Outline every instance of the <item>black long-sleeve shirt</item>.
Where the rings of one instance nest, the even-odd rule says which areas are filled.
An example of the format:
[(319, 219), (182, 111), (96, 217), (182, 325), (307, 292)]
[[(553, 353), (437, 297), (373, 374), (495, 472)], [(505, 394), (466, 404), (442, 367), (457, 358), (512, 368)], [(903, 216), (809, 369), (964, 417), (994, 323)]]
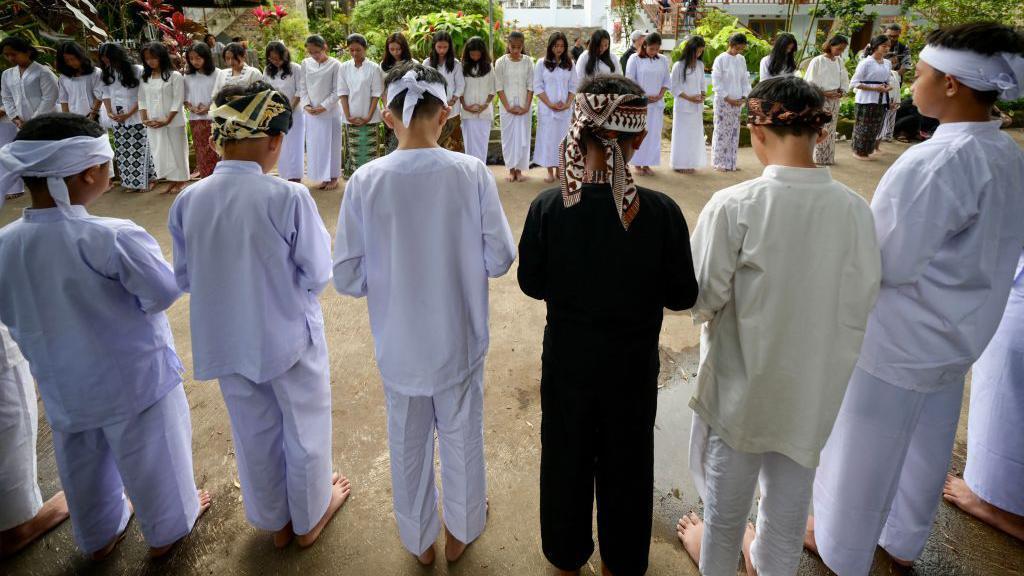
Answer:
[(548, 323), (564, 327), (625, 333), (660, 329), (664, 308), (683, 310), (694, 305), (698, 290), (692, 261), (687, 224), (678, 205), (665, 194), (639, 187), (640, 210), (626, 231), (616, 212), (610, 184), (585, 184), (579, 205), (564, 208), (560, 188), (543, 191), (531, 205), (519, 246), (518, 280), (524, 294), (547, 302)]

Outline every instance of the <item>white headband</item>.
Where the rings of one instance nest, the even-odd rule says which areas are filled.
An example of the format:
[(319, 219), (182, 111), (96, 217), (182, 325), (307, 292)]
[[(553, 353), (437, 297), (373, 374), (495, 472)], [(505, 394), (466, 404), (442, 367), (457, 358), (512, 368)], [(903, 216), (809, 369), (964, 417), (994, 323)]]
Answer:
[(1021, 85), (1024, 80), (1024, 57), (1018, 54), (1003, 52), (990, 56), (967, 50), (952, 49), (928, 44), (920, 53), (920, 59), (942, 72), (956, 78), (965, 85), (973, 89), (984, 92), (998, 91), (1002, 100), (1012, 100), (1021, 97), (1022, 93)]
[(418, 80), (416, 70), (410, 70), (398, 80), (391, 83), (387, 88), (388, 96), (386, 105), (390, 106), (391, 101), (404, 91), (406, 95), (404, 101), (402, 121), (405, 126), (409, 126), (417, 103), (423, 99), (424, 93), (428, 93), (438, 98), (447, 107), (447, 94), (445, 85), (441, 83), (435, 83)]
[[(77, 174), (91, 167), (109, 162), (113, 157), (113, 151), (110, 145), (108, 136), (105, 134), (97, 137), (79, 136), (61, 140), (47, 141), (14, 141), (0, 148), (0, 190), (9, 190), (17, 179), (24, 177), (46, 177), (50, 195), (63, 213), (70, 214), (70, 204), (69, 193), (64, 181), (65, 177)], [(3, 204), (3, 195), (0, 195), (0, 208)]]

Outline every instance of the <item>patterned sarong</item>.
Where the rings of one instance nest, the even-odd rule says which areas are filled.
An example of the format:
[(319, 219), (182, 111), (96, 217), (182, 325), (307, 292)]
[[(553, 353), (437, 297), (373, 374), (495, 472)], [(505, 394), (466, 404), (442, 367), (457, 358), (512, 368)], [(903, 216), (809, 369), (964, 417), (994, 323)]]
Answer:
[(215, 150), (211, 141), (211, 120), (191, 120), (190, 124), (198, 168), (201, 178), (204, 178), (212, 174), (216, 164), (220, 159)]
[(817, 165), (834, 165), (835, 145), (837, 134), (836, 130), (839, 117), (839, 112), (841, 99), (825, 99), (824, 110), (832, 115), (832, 120), (824, 127), (828, 134), (820, 143), (816, 144), (814, 151), (814, 160)]
[(856, 122), (853, 133), (852, 146), (854, 153), (863, 157), (868, 156), (876, 150), (878, 142), (878, 137), (883, 125), (885, 113), (888, 106), (884, 104), (856, 104)]
[(156, 172), (149, 145), (146, 127), (141, 124), (125, 125), (116, 123), (112, 130), (115, 150), (115, 161), (122, 187), (133, 190), (140, 191), (148, 190), (151, 180), (156, 179)]
[(383, 148), (382, 123), (375, 123), (358, 126), (343, 124), (342, 129), (343, 138), (342, 147), (342, 163), (343, 175), (346, 180), (362, 165), (381, 156)]

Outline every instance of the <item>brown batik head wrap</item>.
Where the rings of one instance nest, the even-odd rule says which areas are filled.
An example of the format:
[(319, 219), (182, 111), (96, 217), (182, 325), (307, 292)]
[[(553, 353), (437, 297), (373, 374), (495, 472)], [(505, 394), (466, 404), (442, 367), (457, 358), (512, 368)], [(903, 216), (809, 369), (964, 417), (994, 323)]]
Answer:
[(635, 186), (618, 141), (620, 134), (639, 134), (647, 128), (647, 99), (634, 94), (599, 94), (581, 93), (576, 95), (572, 121), (569, 132), (559, 147), (562, 195), (565, 208), (571, 207), (580, 202), (582, 186), (587, 179), (583, 146), (584, 135), (588, 132), (602, 143), (609, 167), (612, 190), (617, 212), (626, 230), (639, 211), (639, 200)]
[(801, 124), (818, 131), (831, 120), (831, 114), (820, 108), (807, 107), (803, 110), (796, 112), (786, 109), (782, 103), (770, 101), (758, 98), (749, 98), (748, 103), (748, 122), (753, 125), (768, 126), (790, 126), (796, 124)]

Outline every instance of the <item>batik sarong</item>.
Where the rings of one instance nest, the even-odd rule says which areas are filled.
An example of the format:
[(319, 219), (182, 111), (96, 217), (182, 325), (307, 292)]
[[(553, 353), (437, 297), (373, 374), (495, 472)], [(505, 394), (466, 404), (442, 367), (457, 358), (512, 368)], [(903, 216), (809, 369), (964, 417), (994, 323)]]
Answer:
[(362, 165), (381, 156), (383, 147), (381, 126), (380, 122), (358, 126), (347, 124), (342, 125), (343, 140), (342, 145), (342, 161), (343, 175), (346, 180)]
[(832, 115), (832, 119), (825, 127), (828, 136), (815, 146), (814, 153), (814, 160), (817, 165), (833, 165), (835, 162), (835, 145), (837, 137), (837, 126), (841, 101), (839, 98), (833, 99), (826, 98), (823, 110)]
[(883, 104), (856, 104), (856, 122), (853, 133), (852, 146), (854, 153), (863, 157), (868, 156), (876, 150), (879, 136), (883, 123), (887, 105)]
[(216, 152), (210, 139), (211, 129), (211, 124), (210, 120), (191, 120), (190, 124), (193, 141), (195, 148), (197, 166), (201, 177), (204, 178), (212, 174), (216, 164), (220, 159)]
[(141, 124), (125, 125), (116, 123), (112, 130), (114, 139), (115, 159), (122, 187), (133, 190), (140, 191), (148, 190), (150, 186), (150, 181), (156, 178), (156, 172), (149, 145), (146, 127)]
[(721, 170), (736, 170), (739, 141), (741, 106), (734, 106), (727, 103), (724, 98), (716, 95), (714, 102), (714, 126), (712, 138), (712, 164), (714, 168)]

